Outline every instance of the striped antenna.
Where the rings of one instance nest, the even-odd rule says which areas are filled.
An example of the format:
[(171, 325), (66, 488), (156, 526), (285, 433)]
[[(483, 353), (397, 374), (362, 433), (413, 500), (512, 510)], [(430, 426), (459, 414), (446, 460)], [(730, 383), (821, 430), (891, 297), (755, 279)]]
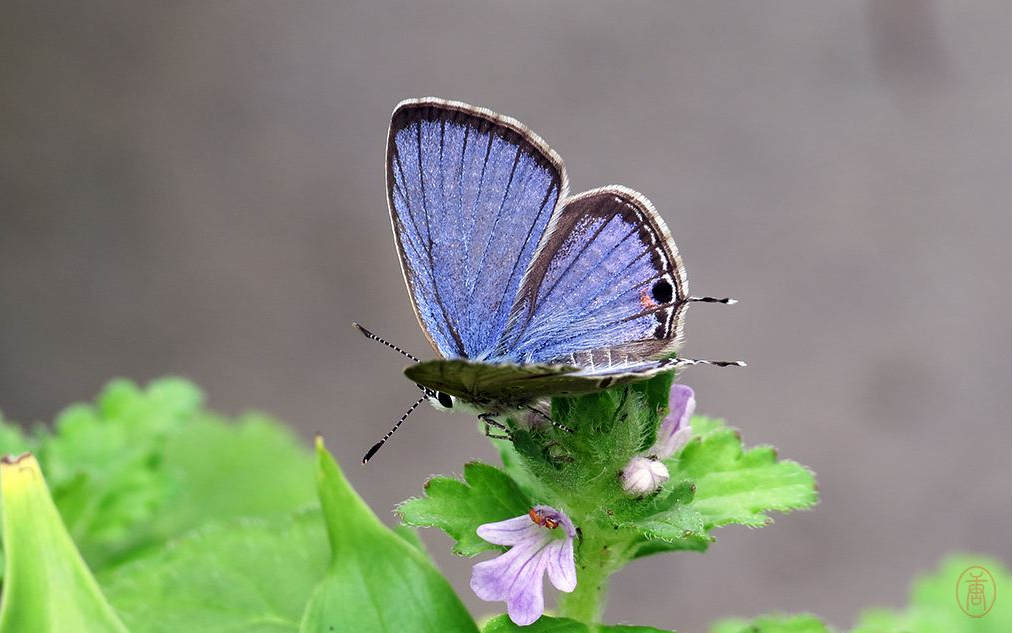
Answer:
[(402, 424), (413, 412), (419, 405), (428, 398), (424, 395), (415, 402), (401, 417), (389, 432), (378, 442), (372, 446), (362, 459), (362, 464), (365, 465), (380, 449), (384, 444), (398, 429)]
[(699, 297), (691, 296), (686, 299), (687, 302), (693, 302), (716, 303), (727, 305), (733, 305), (738, 302), (736, 299), (730, 298)]
[(409, 359), (417, 363), (420, 362), (420, 359), (409, 353), (399, 347), (376, 335), (359, 324), (354, 322), (353, 321), (353, 326), (359, 330), (363, 335), (372, 340), (380, 343), (399, 353)]
[(674, 367), (696, 365), (708, 365), (720, 367), (727, 367), (731, 366), (740, 367), (747, 367), (746, 363), (743, 361), (722, 361), (704, 360), (684, 358), (674, 358), (670, 360), (670, 365)]

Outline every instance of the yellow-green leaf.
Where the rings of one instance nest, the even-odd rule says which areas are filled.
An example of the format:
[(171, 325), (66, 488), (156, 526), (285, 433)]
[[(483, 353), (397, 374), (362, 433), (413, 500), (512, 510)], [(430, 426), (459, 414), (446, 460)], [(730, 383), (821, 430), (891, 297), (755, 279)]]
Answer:
[(718, 622), (711, 628), (711, 633), (832, 633), (830, 629), (818, 618), (808, 614), (798, 614), (790, 615), (774, 614), (760, 617), (750, 621), (738, 619), (729, 619)]
[(339, 631), (354, 631), (358, 633), (400, 633), (408, 631), (423, 633), (477, 633), (478, 629), (448, 582), (422, 552), (382, 524), (348, 483), (335, 460), (317, 440), (317, 482), (331, 549), (331, 564), (327, 574), (315, 590), (304, 613), (301, 628), (302, 633), (331, 633)]
[(702, 515), (707, 529), (734, 523), (758, 528), (770, 522), (767, 511), (786, 512), (813, 506), (819, 500), (815, 479), (810, 469), (790, 460), (779, 460), (774, 447), (762, 446), (744, 450), (738, 432), (728, 428), (718, 428), (693, 439), (683, 450), (680, 456), (668, 462), (672, 480), (692, 480), (696, 487), (694, 498), (689, 507)]
[(128, 633), (105, 598), (70, 537), (55, 507), (35, 458), (29, 453), (17, 458), (5, 457), (0, 463), (0, 494), (3, 506), (3, 536), (6, 549), (6, 567), (3, 602), (0, 606), (0, 633)]
[(464, 466), (464, 481), (448, 477), (435, 477), (425, 483), (425, 497), (409, 499), (398, 506), (397, 511), (406, 525), (415, 526), (438, 527), (455, 539), (454, 552), (468, 557), (498, 547), (481, 539), (475, 529), (482, 524), (504, 520), (525, 514), (531, 506), (525, 495), (510, 477), (495, 467), (477, 462), (470, 462)]

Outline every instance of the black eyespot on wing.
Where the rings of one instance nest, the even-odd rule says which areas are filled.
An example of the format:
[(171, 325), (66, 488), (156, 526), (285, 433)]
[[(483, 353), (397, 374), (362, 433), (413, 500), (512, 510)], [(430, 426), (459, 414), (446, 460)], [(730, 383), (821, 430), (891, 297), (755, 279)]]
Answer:
[(673, 286), (666, 280), (660, 280), (653, 285), (652, 292), (653, 298), (660, 304), (664, 304), (670, 302), (673, 297)]
[(444, 407), (449, 409), (453, 407), (453, 400), (451, 396), (443, 392), (437, 392), (437, 398), (440, 404)]

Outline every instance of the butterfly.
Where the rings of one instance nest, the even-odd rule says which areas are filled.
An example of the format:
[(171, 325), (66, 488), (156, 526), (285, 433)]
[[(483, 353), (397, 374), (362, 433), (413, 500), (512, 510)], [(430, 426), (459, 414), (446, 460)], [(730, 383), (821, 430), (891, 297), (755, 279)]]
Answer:
[[(685, 311), (690, 302), (735, 303), (732, 299), (689, 296), (687, 274), (668, 228), (647, 197), (627, 187), (611, 185), (570, 196), (564, 161), (539, 136), (517, 120), (479, 107), (435, 97), (404, 100), (395, 108), (389, 128), (386, 167), (388, 203), (397, 251), (414, 313), (439, 359), (422, 361), (356, 324), (362, 333), (416, 361), (403, 373), (424, 392), (388, 434), (365, 455), (365, 464), (417, 406), (427, 400), (440, 409), (462, 408), (478, 413), (491, 437), (509, 437), (509, 430), (495, 416), (524, 409), (546, 416), (532, 404), (549, 397), (587, 393), (647, 378), (689, 364), (742, 365), (739, 361), (701, 361), (674, 357), (681, 344)], [(490, 435), (490, 425), (503, 433)]]

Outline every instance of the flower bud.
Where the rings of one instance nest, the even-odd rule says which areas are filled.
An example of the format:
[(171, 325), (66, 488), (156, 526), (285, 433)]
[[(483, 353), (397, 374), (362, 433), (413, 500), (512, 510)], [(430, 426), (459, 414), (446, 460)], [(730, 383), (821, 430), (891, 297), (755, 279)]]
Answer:
[(657, 491), (670, 477), (668, 470), (664, 463), (650, 458), (638, 456), (631, 459), (627, 466), (622, 471), (620, 477), (622, 487), (625, 492), (632, 496), (640, 497), (649, 495)]

